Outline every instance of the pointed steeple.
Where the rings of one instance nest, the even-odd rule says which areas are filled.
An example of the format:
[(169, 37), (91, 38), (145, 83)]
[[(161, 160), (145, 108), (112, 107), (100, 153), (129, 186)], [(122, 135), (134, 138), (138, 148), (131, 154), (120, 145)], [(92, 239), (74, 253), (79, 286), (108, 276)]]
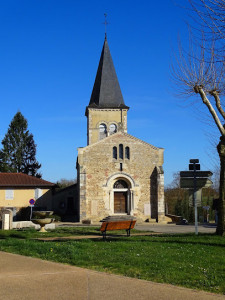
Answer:
[(97, 72), (93, 89), (88, 108), (128, 108), (125, 104), (123, 98), (118, 80), (110, 52), (106, 36), (105, 38), (101, 55)]

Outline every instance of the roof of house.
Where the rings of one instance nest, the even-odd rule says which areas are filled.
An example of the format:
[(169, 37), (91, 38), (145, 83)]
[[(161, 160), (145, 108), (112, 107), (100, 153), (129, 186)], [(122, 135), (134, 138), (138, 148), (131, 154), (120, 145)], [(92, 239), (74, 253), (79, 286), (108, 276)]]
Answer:
[(124, 102), (120, 87), (114, 66), (112, 58), (110, 52), (108, 44), (107, 39), (105, 38), (101, 55), (97, 72), (94, 85), (88, 108), (124, 108), (128, 109)]
[(8, 187), (12, 186), (17, 187), (52, 187), (56, 184), (50, 182), (36, 177), (21, 173), (0, 173), (0, 186)]

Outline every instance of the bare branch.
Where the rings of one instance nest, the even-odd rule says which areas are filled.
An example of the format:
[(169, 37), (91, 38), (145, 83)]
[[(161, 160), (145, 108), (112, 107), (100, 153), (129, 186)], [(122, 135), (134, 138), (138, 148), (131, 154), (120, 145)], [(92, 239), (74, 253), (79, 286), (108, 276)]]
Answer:
[(219, 92), (215, 90), (211, 91), (210, 94), (214, 97), (216, 104), (216, 106), (218, 110), (225, 120), (225, 113), (222, 107), (221, 106), (220, 98), (219, 96)]
[(204, 28), (205, 33), (207, 33), (209, 40), (213, 37), (211, 36), (214, 35), (214, 39), (219, 42), (220, 42), (220, 47), (217, 47), (218, 52), (220, 52), (219, 49), (224, 49), (225, 45), (225, 1), (223, 0), (199, 0), (197, 1), (193, 0), (189, 0), (190, 5), (193, 13), (194, 12), (196, 13), (198, 25), (200, 22), (201, 26), (200, 27)]
[(196, 93), (198, 93), (200, 95), (203, 102), (207, 107), (213, 118), (221, 134), (221, 135), (225, 136), (225, 130), (222, 124), (221, 123), (219, 118), (211, 103), (206, 96), (206, 95), (202, 87), (200, 86), (195, 86), (194, 88)]
[[(222, 136), (225, 136), (225, 130), (223, 126), (225, 118), (225, 112), (219, 97), (225, 93), (225, 80), (224, 76), (225, 72), (224, 63), (215, 59), (215, 41), (211, 40), (211, 45), (206, 47), (208, 43), (206, 42), (204, 32), (202, 32), (201, 44), (198, 40), (196, 44), (189, 27), (189, 48), (188, 52), (185, 52), (179, 40), (179, 50), (178, 54), (175, 58), (176, 65), (172, 64), (172, 76), (176, 90), (178, 90), (179, 95), (190, 97), (195, 96), (199, 93), (199, 97), (206, 106)], [(222, 123), (220, 119), (220, 118), (222, 118)]]
[[(225, 128), (220, 120), (221, 116), (224, 123), (225, 117), (225, 112), (222, 106), (220, 97), (225, 91), (225, 82), (224, 78), (225, 70), (224, 66), (225, 62), (224, 50), (225, 48), (225, 0), (189, 0), (193, 12), (195, 12), (200, 22), (203, 26), (203, 32), (202, 36), (196, 35), (196, 37), (200, 42), (194, 50), (193, 52), (193, 44), (189, 42), (189, 52), (185, 56), (183, 50), (179, 50), (179, 56), (176, 60), (177, 64), (172, 70), (175, 81), (179, 86), (184, 95), (192, 96), (194, 92), (196, 93), (208, 109), (215, 123), (221, 134), (220, 141), (217, 147), (217, 149), (220, 159), (220, 188), (218, 206), (218, 213), (217, 234), (221, 235), (225, 234), (225, 183), (224, 179), (225, 175), (225, 163), (224, 159), (225, 139)], [(210, 47), (207, 46), (210, 41), (212, 42)], [(211, 96), (212, 101), (209, 100)], [(205, 30), (206, 27), (208, 31)]]
[(179, 42), (178, 55), (175, 55), (175, 63), (172, 64), (172, 75), (173, 79), (178, 85), (178, 86), (182, 85), (183, 94), (193, 95), (195, 91), (193, 89), (195, 85), (200, 85), (204, 88), (205, 92), (209, 93), (209, 91), (216, 90), (222, 94), (225, 86), (224, 81), (224, 76), (225, 72), (224, 63), (216, 60), (215, 55), (215, 44), (212, 40), (211, 45), (207, 45), (203, 31), (202, 34), (201, 45), (198, 40), (196, 44), (193, 40), (192, 33), (189, 28), (189, 50), (186, 52), (183, 48), (180, 41)]

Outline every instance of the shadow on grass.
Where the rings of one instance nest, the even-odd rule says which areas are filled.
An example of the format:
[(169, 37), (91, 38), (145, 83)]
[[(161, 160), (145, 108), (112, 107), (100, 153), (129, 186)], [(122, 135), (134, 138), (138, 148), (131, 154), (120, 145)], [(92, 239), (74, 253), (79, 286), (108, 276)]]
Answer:
[[(219, 237), (214, 234), (201, 234), (198, 236), (196, 236), (192, 234), (169, 235), (167, 234), (158, 236), (160, 235), (143, 236), (132, 236), (128, 237), (123, 235), (114, 235), (112, 234), (107, 236), (105, 240), (99, 236), (99, 239), (87, 239), (93, 242), (99, 243), (100, 242), (111, 242), (118, 243), (122, 242), (131, 243), (135, 243), (139, 242), (144, 243), (170, 244), (196, 245), (211, 246), (225, 248), (225, 238), (223, 237)], [(83, 239), (78, 239), (77, 240), (73, 240), (71, 241), (82, 242)], [(222, 242), (220, 244), (218, 241), (218, 239)], [(209, 238), (205, 240), (201, 240), (205, 238)], [(214, 237), (217, 240), (213, 241)], [(187, 240), (183, 239), (187, 238)]]
[[(214, 235), (216, 234), (200, 233), (197, 237), (193, 233), (179, 234), (153, 234), (149, 236), (147, 233), (142, 232), (143, 235), (134, 236), (127, 237), (125, 232), (120, 231), (118, 232), (109, 232), (107, 235), (106, 240), (103, 240), (102, 235), (99, 228), (59, 228), (61, 229), (52, 230), (45, 233), (40, 233), (33, 229), (23, 229), (8, 231), (4, 231), (0, 232), (0, 239), (23, 239), (32, 240), (36, 239), (37, 241), (46, 242), (80, 242), (88, 240), (95, 243), (104, 242), (112, 242), (116, 243), (120, 242), (133, 243), (141, 242), (147, 243), (170, 244), (196, 245), (213, 246), (225, 248), (225, 237), (221, 237)], [(95, 236), (99, 238), (86, 238), (85, 236)], [(55, 240), (45, 240), (45, 238), (52, 238)], [(83, 238), (77, 238), (76, 240), (76, 236), (83, 236)]]
[(21, 239), (28, 239), (30, 237), (30, 233), (29, 236), (25, 233), (21, 231), (22, 232), (17, 232), (17, 231), (15, 232), (6, 232), (0, 233), (0, 239), (6, 239), (10, 238)]

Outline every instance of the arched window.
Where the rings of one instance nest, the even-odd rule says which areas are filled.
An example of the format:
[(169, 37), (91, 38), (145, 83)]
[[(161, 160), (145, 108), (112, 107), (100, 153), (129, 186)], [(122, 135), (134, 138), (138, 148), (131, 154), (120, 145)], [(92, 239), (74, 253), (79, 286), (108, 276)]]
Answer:
[(117, 180), (114, 184), (113, 188), (115, 189), (128, 188), (128, 187), (127, 183), (123, 180)]
[(109, 129), (109, 134), (111, 135), (117, 132), (117, 128), (116, 124), (110, 124)]
[(130, 149), (131, 148), (127, 147), (125, 149), (125, 157), (126, 159), (130, 159)]
[(106, 137), (107, 135), (107, 128), (105, 124), (101, 123), (99, 126), (99, 138), (100, 140)]
[(117, 147), (115, 145), (113, 148), (113, 158), (116, 159), (117, 159)]
[(123, 146), (121, 143), (119, 146), (119, 158), (122, 159), (123, 159)]

